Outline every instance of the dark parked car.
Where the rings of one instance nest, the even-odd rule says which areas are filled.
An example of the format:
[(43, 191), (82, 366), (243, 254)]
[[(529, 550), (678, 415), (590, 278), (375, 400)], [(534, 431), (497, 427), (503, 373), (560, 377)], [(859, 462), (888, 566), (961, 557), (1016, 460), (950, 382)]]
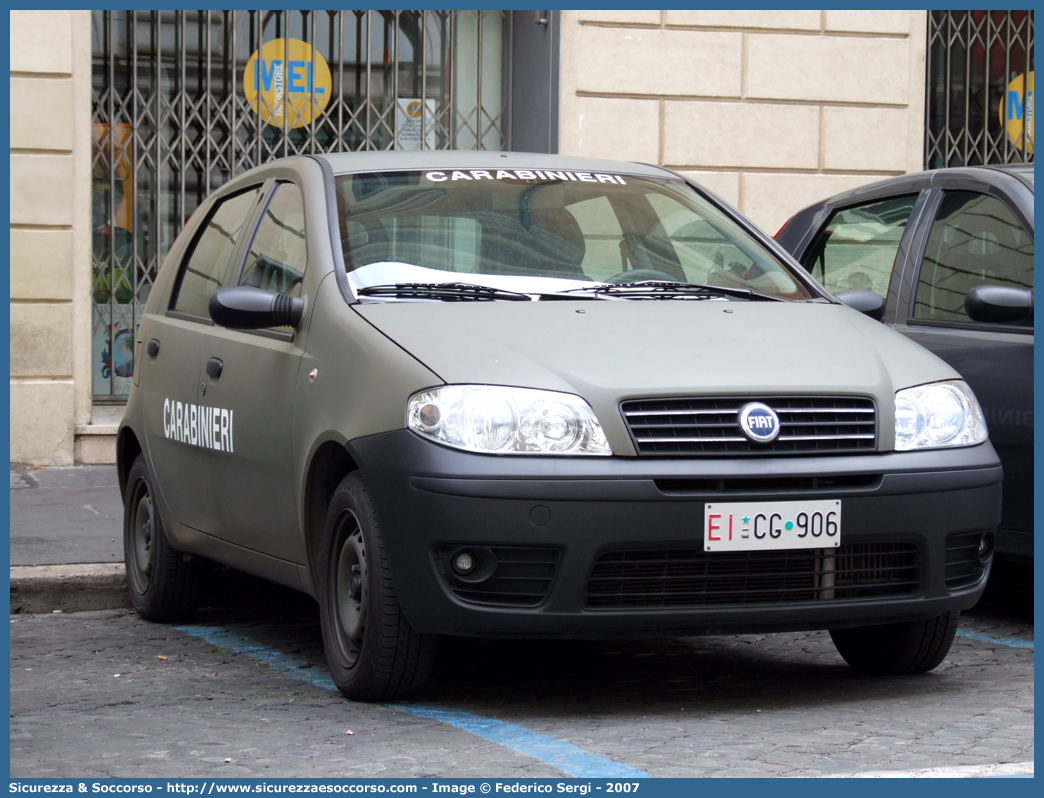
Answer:
[[(883, 322), (933, 351), (961, 373), (983, 406), (991, 439), (1004, 464), (1003, 513), (998, 536), (998, 553), (1022, 559), (1033, 557), (1033, 387), (1034, 181), (1033, 164), (944, 169), (901, 177), (858, 188), (812, 205), (793, 216), (775, 237), (831, 292), (871, 291), (883, 299)], [(873, 312), (874, 297), (849, 294), (848, 304), (870, 303), (861, 308)]]

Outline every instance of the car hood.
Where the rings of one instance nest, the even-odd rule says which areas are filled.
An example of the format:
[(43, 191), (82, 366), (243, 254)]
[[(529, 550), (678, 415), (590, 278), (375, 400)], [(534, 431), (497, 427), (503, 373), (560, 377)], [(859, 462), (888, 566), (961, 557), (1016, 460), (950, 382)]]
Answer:
[(845, 306), (819, 303), (606, 300), (480, 303), (397, 302), (354, 305), (355, 311), (449, 384), (479, 383), (527, 387), (574, 393), (586, 398), (599, 418), (615, 454), (635, 453), (618, 409), (621, 400), (676, 396), (860, 395), (875, 398), (879, 408), (879, 441), (894, 441), (894, 392), (905, 387), (959, 377), (945, 362), (887, 327)]

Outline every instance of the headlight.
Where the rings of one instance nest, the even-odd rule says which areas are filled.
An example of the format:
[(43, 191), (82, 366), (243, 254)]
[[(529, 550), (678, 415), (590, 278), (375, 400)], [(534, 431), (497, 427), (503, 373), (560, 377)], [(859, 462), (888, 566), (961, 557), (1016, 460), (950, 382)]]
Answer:
[(611, 455), (611, 451), (602, 429), (590, 406), (580, 397), (570, 394), (540, 390), (497, 386), (455, 385), (422, 391), (409, 398), (407, 412), (407, 427), (423, 436), (449, 446), (481, 453), (518, 454)]
[(895, 450), (906, 450), (953, 446), (967, 446), (981, 443), (987, 439), (987, 428), (981, 409), (971, 389), (962, 381), (954, 381), (931, 384), (898, 391), (895, 397)]

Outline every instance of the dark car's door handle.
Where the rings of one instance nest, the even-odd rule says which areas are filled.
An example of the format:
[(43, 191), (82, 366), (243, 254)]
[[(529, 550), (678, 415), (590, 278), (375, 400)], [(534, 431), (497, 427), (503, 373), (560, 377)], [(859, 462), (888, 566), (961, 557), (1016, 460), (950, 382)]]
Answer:
[(155, 357), (159, 353), (160, 349), (160, 343), (158, 339), (151, 339), (147, 346), (147, 352), (149, 356)]
[(220, 377), (223, 369), (223, 362), (219, 358), (211, 357), (206, 364), (206, 373), (212, 378), (216, 379)]

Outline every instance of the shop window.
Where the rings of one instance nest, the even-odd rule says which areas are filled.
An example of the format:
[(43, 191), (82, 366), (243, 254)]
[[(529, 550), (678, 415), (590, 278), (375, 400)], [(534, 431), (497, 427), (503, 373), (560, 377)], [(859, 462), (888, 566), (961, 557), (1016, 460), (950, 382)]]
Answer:
[(1033, 162), (1034, 12), (1025, 10), (934, 10), (928, 12), (926, 124), (924, 165), (928, 169), (1002, 163)]
[[(510, 12), (496, 10), (100, 10), (92, 12), (92, 119), (93, 393), (99, 402), (130, 392), (134, 336), (148, 296), (169, 248), (191, 215), (209, 194), (249, 168), (289, 155), (367, 150), (499, 150), (507, 147)], [(459, 243), (475, 239), (475, 224), (463, 222), (448, 233)]]

